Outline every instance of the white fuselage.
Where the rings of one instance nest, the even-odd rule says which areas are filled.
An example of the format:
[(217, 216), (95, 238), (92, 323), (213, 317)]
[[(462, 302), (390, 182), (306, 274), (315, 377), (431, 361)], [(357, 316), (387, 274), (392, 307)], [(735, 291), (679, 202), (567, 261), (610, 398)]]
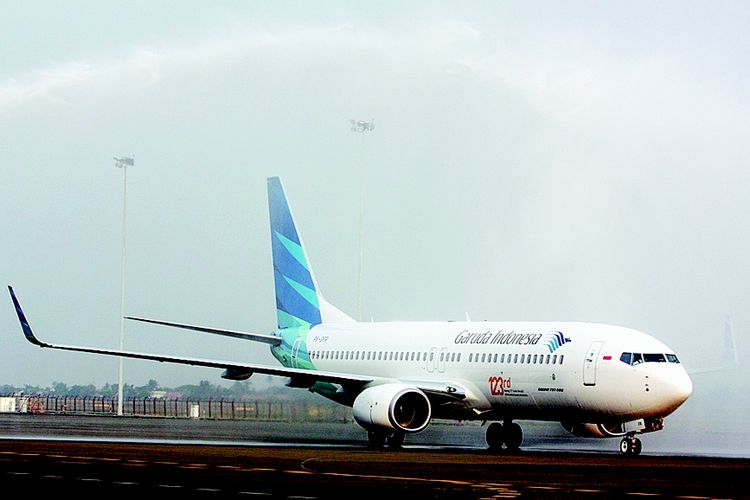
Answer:
[[(621, 421), (668, 415), (687, 399), (693, 389), (690, 379), (671, 349), (651, 336), (635, 330), (603, 324), (546, 322), (391, 322), (378, 323), (321, 324), (312, 328), (298, 349), (306, 348), (312, 364), (318, 370), (371, 375), (400, 381), (458, 385), (465, 393), (465, 401), (477, 416), (491, 411), (503, 417), (561, 421), (568, 419), (585, 422)], [(663, 360), (632, 364), (621, 360), (623, 353), (650, 354)]]

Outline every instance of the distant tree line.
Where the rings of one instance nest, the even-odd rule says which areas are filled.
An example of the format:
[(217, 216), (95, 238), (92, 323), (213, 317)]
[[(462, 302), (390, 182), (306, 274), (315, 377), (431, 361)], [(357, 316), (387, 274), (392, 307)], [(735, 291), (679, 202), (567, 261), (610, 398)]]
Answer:
[[(286, 399), (289, 395), (290, 390), (277, 386), (271, 386), (265, 389), (258, 390), (248, 381), (236, 381), (229, 387), (225, 387), (203, 380), (196, 385), (189, 384), (171, 388), (160, 386), (156, 380), (151, 379), (144, 386), (135, 386), (127, 383), (123, 385), (123, 395), (124, 399), (152, 397), (158, 393), (172, 399), (189, 399), (194, 400), (223, 399), (232, 400), (255, 399), (270, 397), (277, 399)], [(10, 395), (22, 393), (26, 395), (42, 395), (90, 397), (97, 396), (116, 397), (118, 392), (118, 385), (107, 383), (102, 387), (97, 388), (94, 384), (84, 385), (74, 385), (70, 386), (63, 382), (53, 382), (52, 387), (44, 387), (29, 385), (21, 387), (9, 385), (0, 385), (0, 395)], [(299, 395), (300, 390), (294, 392)]]

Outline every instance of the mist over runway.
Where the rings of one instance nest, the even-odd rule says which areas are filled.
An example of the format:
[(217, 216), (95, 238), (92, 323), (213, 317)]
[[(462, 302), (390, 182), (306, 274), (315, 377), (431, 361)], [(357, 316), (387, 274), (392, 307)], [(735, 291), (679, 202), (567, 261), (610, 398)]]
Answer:
[[(78, 440), (87, 442), (108, 441), (162, 444), (177, 443), (196, 445), (277, 446), (364, 449), (368, 446), (366, 432), (351, 420), (339, 422), (318, 422), (200, 419), (62, 415), (0, 414), (0, 439)], [(750, 458), (750, 443), (742, 430), (736, 431), (730, 428), (698, 432), (691, 421), (672, 419), (667, 430), (644, 436), (644, 454), (650, 456), (734, 457)], [(530, 452), (617, 453), (617, 439), (582, 438), (571, 435), (556, 423), (520, 421), (524, 429), (524, 441), (521, 450)], [(403, 445), (408, 449), (485, 451), (487, 445), (485, 438), (486, 427), (479, 422), (457, 423), (437, 420), (421, 432), (409, 435)]]
[[(672, 498), (747, 498), (743, 483), (750, 463), (747, 459), (644, 455), (632, 459), (613, 452), (539, 451), (535, 442), (519, 454), (493, 454), (470, 443), (436, 446), (415, 443), (400, 450), (367, 450), (365, 439), (350, 439), (347, 424), (313, 425), (290, 425), (283, 423), (248, 423), (243, 427), (231, 422), (122, 418), (43, 417), (2, 418), (3, 435), (14, 434), (14, 438), (0, 437), (0, 478), (7, 487), (29, 489), (39, 494), (58, 494), (64, 490), (81, 495), (147, 495), (162, 498), (200, 498), (261, 496), (271, 498), (457, 498), (581, 498), (632, 498), (639, 495)], [(32, 437), (43, 433), (45, 424), (50, 428), (47, 436)], [(130, 438), (121, 434), (130, 428)]]

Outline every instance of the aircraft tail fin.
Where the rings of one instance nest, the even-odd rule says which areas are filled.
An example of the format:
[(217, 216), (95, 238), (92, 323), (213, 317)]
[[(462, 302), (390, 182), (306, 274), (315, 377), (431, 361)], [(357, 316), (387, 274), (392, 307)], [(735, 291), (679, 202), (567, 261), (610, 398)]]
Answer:
[(296, 227), (292, 214), (279, 177), (270, 177), (267, 181), (270, 223), (278, 328), (282, 329), (291, 327), (312, 326), (322, 323), (355, 321), (353, 319), (326, 301), (320, 293), (305, 249)]

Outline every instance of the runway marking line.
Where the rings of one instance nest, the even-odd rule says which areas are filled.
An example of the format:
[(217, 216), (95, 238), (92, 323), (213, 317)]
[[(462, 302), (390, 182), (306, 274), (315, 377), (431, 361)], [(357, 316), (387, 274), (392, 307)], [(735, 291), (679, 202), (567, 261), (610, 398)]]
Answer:
[(154, 462), (154, 464), (159, 465), (179, 465), (179, 462), (167, 461), (156, 461), (158, 462)]
[(185, 469), (204, 469), (208, 468), (208, 464), (184, 464), (182, 465), (178, 465), (178, 468)]
[(637, 496), (661, 496), (661, 494), (657, 493), (636, 492), (635, 492), (627, 492), (626, 495)]
[(300, 473), (327, 475), (328, 476), (351, 477), (365, 479), (379, 479), (386, 480), (409, 481), (448, 484), (464, 486), (497, 487), (503, 488), (501, 487), (512, 486), (510, 485), (493, 484), (491, 485), (481, 485), (461, 480), (431, 479), (409, 477), (389, 476), (367, 475), (345, 473), (325, 472), (320, 473), (308, 472), (305, 471)]
[(282, 472), (289, 474), (295, 474), (310, 475), (315, 474), (315, 473), (307, 471), (301, 470), (285, 470)]
[(262, 492), (253, 492), (243, 491), (239, 491), (236, 493), (240, 495), (261, 496), (272, 496), (272, 493)]
[(78, 477), (74, 480), (85, 482), (103, 482), (103, 480), (98, 478), (86, 478)]
[(246, 472), (277, 472), (277, 469), (269, 468), (248, 468), (246, 469), (240, 469), (241, 471)]
[(572, 491), (576, 492), (587, 493), (603, 493), (604, 491), (605, 490), (593, 489), (575, 489)]

